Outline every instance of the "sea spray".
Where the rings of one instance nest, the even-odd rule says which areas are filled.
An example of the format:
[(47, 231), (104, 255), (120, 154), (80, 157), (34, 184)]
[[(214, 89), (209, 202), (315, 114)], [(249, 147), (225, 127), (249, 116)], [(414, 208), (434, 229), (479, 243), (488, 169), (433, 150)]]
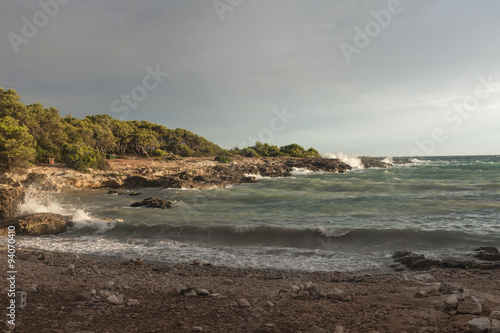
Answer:
[(33, 185), (27, 188), (24, 200), (19, 207), (20, 215), (27, 215), (41, 213), (51, 213), (65, 216), (69, 216), (74, 225), (73, 229), (91, 228), (96, 230), (99, 232), (104, 232), (114, 227), (116, 223), (112, 222), (108, 222), (94, 217), (88, 212), (84, 208), (80, 208), (68, 203), (64, 203), (61, 199), (55, 197), (54, 193), (40, 190), (37, 186)]

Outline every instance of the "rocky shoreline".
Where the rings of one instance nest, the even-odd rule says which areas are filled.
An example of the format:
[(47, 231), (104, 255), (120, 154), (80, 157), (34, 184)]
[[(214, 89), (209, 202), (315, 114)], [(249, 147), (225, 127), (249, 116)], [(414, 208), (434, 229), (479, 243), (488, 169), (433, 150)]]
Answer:
[[(76, 188), (87, 188), (96, 189), (100, 188), (125, 189), (140, 187), (189, 188), (224, 188), (230, 185), (241, 183), (255, 182), (261, 177), (290, 177), (295, 169), (341, 173), (351, 170), (350, 166), (336, 159), (310, 158), (248, 158), (238, 157), (231, 163), (219, 163), (210, 158), (186, 158), (174, 161), (159, 161), (154, 159), (134, 158), (119, 160), (110, 160), (111, 170), (107, 171), (96, 170), (89, 174), (79, 172), (64, 165), (42, 165), (31, 168), (6, 172), (0, 175), (0, 220), (13, 217), (17, 214), (16, 208), (23, 199), (25, 187), (36, 185), (40, 190), (57, 191), (66, 186)], [(387, 168), (393, 165), (374, 158), (362, 157), (361, 160), (367, 168)]]

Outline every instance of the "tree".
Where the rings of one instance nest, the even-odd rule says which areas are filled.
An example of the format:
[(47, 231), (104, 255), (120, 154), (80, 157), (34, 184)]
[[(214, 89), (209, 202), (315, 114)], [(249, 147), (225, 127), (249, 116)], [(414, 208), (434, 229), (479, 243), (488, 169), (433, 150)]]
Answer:
[(17, 166), (26, 166), (30, 164), (34, 161), (36, 154), (34, 147), (34, 140), (27, 127), (23, 125), (20, 125), (18, 121), (10, 116), (0, 118), (0, 162), (4, 167), (11, 168)]

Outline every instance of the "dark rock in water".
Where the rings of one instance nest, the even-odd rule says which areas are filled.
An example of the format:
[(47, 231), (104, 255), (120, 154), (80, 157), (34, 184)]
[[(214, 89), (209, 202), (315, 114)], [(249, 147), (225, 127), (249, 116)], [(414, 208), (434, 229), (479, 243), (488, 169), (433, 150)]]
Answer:
[(437, 265), (440, 261), (436, 259), (428, 259), (423, 255), (418, 255), (414, 253), (406, 251), (397, 251), (393, 256), (396, 262), (398, 262), (413, 270), (426, 269)]
[(497, 248), (493, 247), (481, 247), (476, 249), (473, 251), (478, 252), (473, 256), (475, 257), (482, 260), (489, 261), (500, 261), (500, 252)]
[(128, 194), (131, 196), (137, 196), (141, 194), (142, 193), (137, 192), (133, 192)]
[(109, 189), (108, 194), (119, 195), (124, 195), (127, 193), (123, 191), (110, 190)]
[(22, 187), (0, 186), (0, 220), (3, 219), (13, 217), (17, 214), (17, 207), (24, 199), (25, 190)]
[[(50, 213), (39, 213), (31, 215), (15, 218), (8, 221), (8, 224), (14, 226), (16, 230), (16, 235), (39, 236), (44, 235), (64, 233), (66, 230), (74, 224), (69, 221), (69, 217)], [(7, 233), (7, 226), (0, 231), (0, 234)]]
[(382, 161), (382, 158), (378, 158), (365, 156), (360, 156), (362, 157), (359, 157), (365, 169), (366, 168), (388, 168), (393, 166), (393, 164), (385, 162)]
[(153, 198), (148, 198), (138, 202), (131, 204), (131, 207), (138, 207), (145, 206), (149, 208), (159, 208), (163, 209), (172, 207), (172, 202), (167, 200), (160, 199), (155, 197), (151, 197)]
[(406, 251), (399, 251), (393, 254), (393, 259), (412, 270), (423, 270), (435, 267), (443, 268), (476, 269), (496, 269), (500, 268), (500, 263), (482, 263), (467, 259), (456, 258), (438, 259), (429, 259), (422, 255), (418, 255), (414, 253)]

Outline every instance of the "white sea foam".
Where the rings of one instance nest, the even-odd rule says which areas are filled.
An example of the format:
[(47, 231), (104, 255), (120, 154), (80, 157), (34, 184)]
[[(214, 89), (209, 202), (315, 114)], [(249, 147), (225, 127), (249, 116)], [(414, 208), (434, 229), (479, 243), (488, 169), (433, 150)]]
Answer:
[(364, 166), (360, 158), (356, 157), (352, 157), (347, 155), (342, 152), (337, 153), (337, 157), (340, 161), (345, 163), (349, 165), (354, 169), (364, 169)]
[(293, 168), (291, 172), (292, 175), (305, 175), (313, 173), (314, 172), (305, 168), (301, 168), (293, 167)]
[(87, 227), (98, 230), (96, 232), (102, 232), (111, 229), (115, 226), (115, 222), (109, 222), (95, 218), (84, 209), (76, 207), (73, 205), (65, 203), (55, 197), (49, 192), (39, 191), (33, 186), (27, 189), (24, 200), (19, 207), (20, 214), (24, 215), (42, 213), (51, 213), (66, 216), (70, 216), (70, 220), (74, 223), (73, 229), (77, 230)]
[(328, 159), (339, 159), (340, 161), (345, 163), (349, 165), (354, 169), (364, 169), (364, 166), (360, 158), (356, 157), (349, 156), (340, 151), (337, 155), (335, 155), (331, 153), (326, 153), (322, 155), (323, 158)]
[(327, 159), (335, 159), (337, 158), (336, 155), (335, 155), (331, 153), (326, 153), (322, 155), (322, 158)]
[(391, 157), (387, 157), (383, 159), (382, 162), (392, 164), (394, 164), (393, 158)]

